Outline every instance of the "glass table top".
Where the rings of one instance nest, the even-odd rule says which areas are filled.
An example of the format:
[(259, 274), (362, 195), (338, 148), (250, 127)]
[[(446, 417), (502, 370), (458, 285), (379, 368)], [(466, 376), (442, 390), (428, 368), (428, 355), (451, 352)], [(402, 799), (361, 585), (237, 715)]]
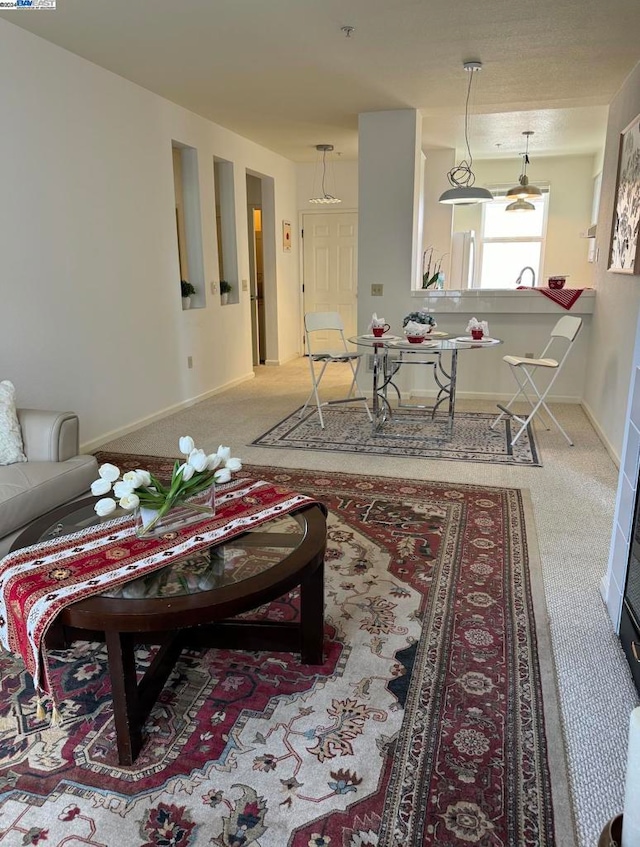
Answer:
[(470, 338), (463, 340), (464, 333), (459, 336), (427, 336), (422, 344), (412, 344), (405, 339), (397, 336), (387, 339), (383, 336), (379, 338), (372, 338), (368, 336), (354, 336), (349, 338), (348, 342), (361, 346), (382, 350), (393, 353), (437, 353), (447, 351), (458, 351), (483, 348), (487, 349), (503, 343), (500, 339), (489, 338), (482, 341), (475, 341)]
[[(198, 594), (216, 588), (241, 582), (267, 570), (280, 562), (301, 544), (305, 536), (305, 525), (304, 518), (287, 515), (263, 524), (217, 546), (202, 550), (178, 560), (159, 570), (106, 591), (99, 596), (130, 599), (153, 598)], [(76, 531), (97, 525), (101, 519), (95, 514), (92, 503), (80, 507), (46, 527), (37, 540), (44, 541), (59, 538)], [(122, 510), (117, 510), (108, 519), (128, 514)]]

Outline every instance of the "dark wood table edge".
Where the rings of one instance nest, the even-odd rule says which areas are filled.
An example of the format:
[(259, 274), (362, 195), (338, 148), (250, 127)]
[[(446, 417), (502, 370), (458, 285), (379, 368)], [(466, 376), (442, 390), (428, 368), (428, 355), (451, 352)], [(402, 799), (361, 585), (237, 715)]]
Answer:
[[(119, 761), (121, 765), (131, 765), (141, 750), (143, 726), (183, 649), (187, 647), (214, 647), (230, 649), (299, 652), (303, 664), (320, 665), (323, 661), (324, 613), (324, 557), (326, 545), (326, 518), (321, 508), (313, 503), (289, 514), (304, 528), (304, 539), (281, 562), (265, 571), (240, 582), (197, 594), (163, 598), (127, 599), (94, 596), (78, 601), (60, 611), (51, 629), (48, 647), (63, 647), (75, 639), (106, 641), (107, 648)], [(230, 621), (226, 618), (254, 609), (283, 595), (299, 584), (300, 588), (300, 622)], [(12, 543), (12, 551), (36, 542), (47, 527), (61, 518), (96, 501), (92, 497), (69, 503), (50, 512), (30, 524)], [(135, 647), (142, 643), (159, 644), (160, 649), (138, 684), (135, 663)], [(166, 619), (171, 619), (171, 628), (159, 628)], [(123, 602), (127, 606), (127, 613), (115, 611)], [(210, 602), (201, 602), (193, 609), (193, 597)], [(250, 533), (241, 533), (234, 541)]]

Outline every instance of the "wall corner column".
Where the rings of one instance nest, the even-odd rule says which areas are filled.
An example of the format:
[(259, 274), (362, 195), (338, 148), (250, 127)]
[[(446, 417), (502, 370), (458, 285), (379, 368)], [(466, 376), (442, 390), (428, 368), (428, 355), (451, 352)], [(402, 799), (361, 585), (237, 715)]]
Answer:
[[(422, 118), (417, 110), (406, 109), (359, 114), (359, 167), (358, 174), (359, 194), (358, 249), (358, 330), (364, 331), (374, 311), (383, 316), (386, 309), (400, 297), (406, 298), (416, 285), (421, 269), (422, 233), (423, 161), (421, 147)], [(371, 296), (371, 284), (383, 285), (383, 296)]]

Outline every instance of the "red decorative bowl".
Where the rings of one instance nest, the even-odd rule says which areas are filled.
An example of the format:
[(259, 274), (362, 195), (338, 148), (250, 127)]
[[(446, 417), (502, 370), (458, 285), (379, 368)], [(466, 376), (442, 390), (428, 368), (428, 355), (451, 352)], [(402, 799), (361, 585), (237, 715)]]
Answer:
[(482, 340), (484, 334), (483, 330), (471, 330), (471, 335), (474, 340)]
[(564, 286), (566, 281), (566, 277), (550, 277), (548, 280), (548, 287), (551, 289), (562, 289)]
[(425, 336), (419, 335), (421, 336), (413, 336), (407, 335), (406, 337), (408, 342), (413, 343), (420, 343), (424, 340)]

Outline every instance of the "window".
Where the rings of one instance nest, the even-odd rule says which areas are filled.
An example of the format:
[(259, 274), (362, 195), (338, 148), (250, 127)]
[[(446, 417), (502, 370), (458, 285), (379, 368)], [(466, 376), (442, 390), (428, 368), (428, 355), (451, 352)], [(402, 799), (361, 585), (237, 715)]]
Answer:
[[(536, 210), (524, 212), (506, 212), (506, 207), (510, 201), (505, 196), (507, 187), (490, 187), (496, 199), (483, 205), (481, 235), (479, 241), (479, 272), (477, 288), (512, 289), (522, 269), (528, 266), (534, 269), (536, 281), (540, 279), (546, 234), (549, 188), (543, 188), (543, 196), (532, 201)], [(528, 272), (522, 281), (527, 285), (531, 284), (531, 277)]]

